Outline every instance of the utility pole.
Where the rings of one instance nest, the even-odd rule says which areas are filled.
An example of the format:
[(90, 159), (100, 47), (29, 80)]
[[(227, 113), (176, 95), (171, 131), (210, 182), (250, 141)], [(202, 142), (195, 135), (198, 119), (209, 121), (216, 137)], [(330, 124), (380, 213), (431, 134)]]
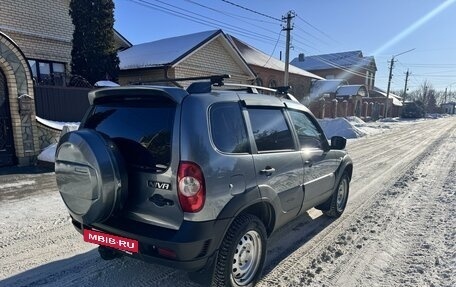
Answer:
[(392, 77), (392, 71), (395, 61), (395, 57), (409, 52), (415, 50), (415, 48), (414, 48), (412, 49), (411, 49), (395, 55), (393, 56), (392, 57), (390, 65), (389, 77), (387, 89), (387, 93), (385, 103), (384, 115), (385, 119), (387, 117), (388, 105), (388, 101), (390, 89)]
[(391, 83), (392, 77), (392, 72), (395, 60), (394, 61), (395, 56), (392, 56), (392, 58), (390, 64), (389, 76), (388, 80), (387, 93), (385, 103), (384, 114), (384, 118), (388, 117), (387, 116), (388, 108), (388, 102), (390, 90)]
[(408, 69), (406, 73), (405, 84), (403, 96), (403, 102), (404, 104), (405, 100), (407, 94), (407, 90), (408, 78), (410, 73)]
[(295, 13), (292, 11), (288, 11), (287, 16), (282, 17), (282, 20), (286, 21), (286, 28), (281, 29), (286, 31), (286, 43), (285, 64), (284, 85), (284, 86), (288, 86), (289, 78), (289, 68), (290, 38), (290, 33), (293, 28), (291, 24), (291, 20), (295, 17)]

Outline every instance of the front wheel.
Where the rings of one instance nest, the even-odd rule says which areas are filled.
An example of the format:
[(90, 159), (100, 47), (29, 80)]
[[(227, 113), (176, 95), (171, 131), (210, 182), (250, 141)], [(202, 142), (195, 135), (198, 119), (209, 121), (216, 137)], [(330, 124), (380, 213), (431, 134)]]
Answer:
[(349, 178), (347, 174), (348, 173), (344, 173), (341, 178), (337, 187), (333, 194), (328, 200), (329, 205), (327, 210), (323, 210), (323, 213), (327, 216), (336, 218), (340, 217), (344, 211), (348, 200), (349, 188)]
[(223, 240), (219, 250), (215, 264), (214, 277), (213, 275), (212, 286), (253, 286), (260, 278), (265, 259), (266, 251), (266, 231), (264, 225), (258, 217), (248, 214), (237, 217), (233, 222)]

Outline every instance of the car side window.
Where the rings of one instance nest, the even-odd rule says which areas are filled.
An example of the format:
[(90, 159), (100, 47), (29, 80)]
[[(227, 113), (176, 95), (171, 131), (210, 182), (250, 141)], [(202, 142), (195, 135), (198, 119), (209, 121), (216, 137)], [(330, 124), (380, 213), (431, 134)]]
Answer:
[(317, 148), (322, 149), (323, 147), (321, 140), (321, 134), (315, 125), (309, 118), (305, 113), (299, 111), (291, 110), (290, 109), (289, 113), (295, 129), (298, 137), (301, 148)]
[(210, 115), (211, 121), (211, 129), (212, 139), (215, 145), (220, 151), (230, 153), (250, 153), (250, 148), (245, 125), (239, 104), (235, 103), (219, 103), (211, 107)]
[(288, 126), (282, 110), (281, 109), (263, 108), (249, 108), (248, 111), (251, 125), (257, 148), (259, 152), (286, 150), (294, 150), (294, 144), (291, 131)]

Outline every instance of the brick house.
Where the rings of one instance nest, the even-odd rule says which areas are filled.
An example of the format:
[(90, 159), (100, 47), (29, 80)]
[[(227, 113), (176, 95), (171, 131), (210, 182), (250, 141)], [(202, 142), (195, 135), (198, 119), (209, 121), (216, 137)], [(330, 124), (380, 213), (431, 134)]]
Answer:
[(358, 50), (359, 51), (353, 51), (319, 55), (309, 56), (305, 56), (302, 54), (291, 61), (291, 64), (300, 68), (308, 71), (326, 79), (341, 79), (345, 80), (350, 84), (354, 84), (365, 85), (368, 90), (373, 90), (375, 85), (375, 74), (377, 69), (374, 57), (365, 57), (362, 52)]
[[(120, 61), (120, 66), (119, 83), (122, 85), (141, 82), (141, 83), (152, 82), (169, 79), (216, 75), (219, 74), (230, 74), (231, 78), (227, 82), (250, 84), (255, 80), (255, 75), (242, 57), (238, 52), (230, 43), (225, 34), (220, 30), (213, 30), (164, 39), (136, 45), (118, 53)], [(185, 86), (189, 84), (188, 82), (180, 82), (174, 84)]]
[[(69, 72), (69, 64), (71, 60), (72, 36), (74, 27), (69, 12), (69, 0), (37, 0), (33, 1), (21, 0), (1, 0), (0, 5), (0, 166), (17, 164), (22, 165), (34, 164), (37, 154), (42, 150), (41, 135), (47, 132), (57, 132), (48, 130), (36, 122), (35, 95), (34, 85), (58, 86), (64, 87), (66, 83), (66, 76)], [(132, 45), (115, 30), (117, 46), (122, 49)]]
[[(256, 74), (256, 84), (260, 86), (264, 86), (272, 88), (284, 85), (284, 79), (285, 63), (275, 58), (268, 55), (240, 40), (232, 36), (228, 36), (231, 42), (239, 51), (247, 63)], [(322, 79), (322, 77), (289, 64), (289, 85), (291, 88), (290, 93), (292, 93), (298, 100), (303, 101), (305, 97), (309, 94), (312, 80)]]
[(12, 0), (2, 0), (0, 6), (0, 130), (0, 165), (9, 165), (17, 163), (24, 165), (32, 164), (40, 150), (37, 125), (35, 119), (34, 92), (34, 81), (57, 84), (63, 84), (71, 57), (71, 45), (73, 26), (69, 14), (69, 0), (50, 1), (38, 0), (34, 1)]

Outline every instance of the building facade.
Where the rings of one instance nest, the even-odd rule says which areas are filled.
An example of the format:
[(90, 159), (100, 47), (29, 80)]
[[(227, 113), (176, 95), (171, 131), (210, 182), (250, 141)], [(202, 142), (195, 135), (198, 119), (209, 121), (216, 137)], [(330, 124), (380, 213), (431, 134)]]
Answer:
[(451, 114), (456, 114), (456, 102), (448, 102), (450, 103), (445, 103), (441, 104), (441, 107), (442, 113)]
[(119, 82), (123, 85), (134, 83), (176, 84), (184, 87), (188, 86), (191, 82), (165, 82), (166, 80), (208, 76), (224, 74), (228, 74), (232, 77), (225, 82), (248, 84), (254, 83), (255, 75), (245, 61), (235, 48), (231, 45), (226, 36), (221, 30), (213, 30), (158, 40), (151, 42), (135, 45), (118, 53), (120, 61), (120, 67)]
[(34, 83), (39, 82), (50, 84), (63, 84), (71, 58), (71, 43), (73, 27), (69, 13), (69, 0), (48, 1), (44, 0), (29, 1), (17, 0), (2, 0), (0, 4), (0, 156), (0, 166), (17, 164), (22, 165), (28, 165), (34, 163), (36, 156), (40, 151), (38, 136), (38, 130), (35, 118)]

